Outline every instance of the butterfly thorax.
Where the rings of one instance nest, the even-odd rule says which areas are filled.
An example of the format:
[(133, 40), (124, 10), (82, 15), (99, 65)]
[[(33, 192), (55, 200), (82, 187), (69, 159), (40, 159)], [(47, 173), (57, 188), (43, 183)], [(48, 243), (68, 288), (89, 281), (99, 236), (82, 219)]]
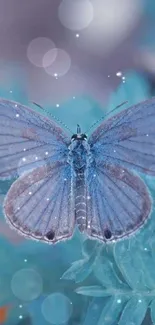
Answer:
[(83, 171), (85, 170), (87, 166), (90, 153), (90, 147), (87, 141), (88, 140), (84, 140), (78, 139), (80, 140), (75, 140), (71, 142), (71, 144), (69, 148), (68, 162), (71, 164), (75, 172), (77, 172), (82, 169)]

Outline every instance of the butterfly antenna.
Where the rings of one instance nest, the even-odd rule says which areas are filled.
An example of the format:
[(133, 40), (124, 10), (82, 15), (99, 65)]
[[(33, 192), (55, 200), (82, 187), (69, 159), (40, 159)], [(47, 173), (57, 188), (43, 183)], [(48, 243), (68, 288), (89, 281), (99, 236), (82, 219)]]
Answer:
[(63, 126), (72, 134), (73, 134), (73, 133), (69, 127), (58, 118), (52, 114), (50, 113), (52, 112), (50, 112), (44, 108), (39, 104), (35, 103), (37, 102), (31, 101), (31, 103), (32, 103), (41, 109), (45, 112), (55, 120)]
[(127, 103), (128, 103), (128, 101), (124, 101), (124, 102), (120, 104), (110, 111), (103, 116), (94, 123), (93, 123), (89, 129), (88, 128), (87, 132), (84, 133), (86, 134), (95, 126), (106, 117), (116, 110), (117, 109)]

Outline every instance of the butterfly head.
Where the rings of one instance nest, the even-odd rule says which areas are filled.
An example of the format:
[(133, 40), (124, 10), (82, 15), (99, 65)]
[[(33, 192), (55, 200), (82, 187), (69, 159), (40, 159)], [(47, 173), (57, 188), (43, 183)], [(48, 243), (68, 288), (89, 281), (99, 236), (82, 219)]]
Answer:
[(77, 134), (73, 134), (72, 138), (71, 139), (72, 141), (79, 140), (86, 140), (87, 138), (87, 136), (86, 135), (81, 133), (81, 128), (77, 123)]

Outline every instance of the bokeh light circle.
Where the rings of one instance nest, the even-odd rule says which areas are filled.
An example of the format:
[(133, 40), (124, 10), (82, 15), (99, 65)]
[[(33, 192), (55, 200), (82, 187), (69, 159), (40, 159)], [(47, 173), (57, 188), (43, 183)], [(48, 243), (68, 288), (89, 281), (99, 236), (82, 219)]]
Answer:
[(91, 23), (87, 28), (82, 31), (82, 35), (80, 35), (79, 42), (79, 46), (85, 48), (93, 53), (101, 55), (106, 54), (115, 47), (119, 45), (125, 39), (126, 39), (131, 32), (136, 26), (140, 20), (143, 10), (143, 6), (140, 0), (134, 1), (136, 0), (117, 0), (91, 0), (93, 5), (94, 15), (93, 19)]
[(93, 7), (92, 3), (88, 0), (75, 0), (77, 1), (69, 0), (63, 0), (60, 5), (58, 10), (58, 14), (60, 21), (62, 25), (71, 30), (81, 30), (85, 28), (90, 24), (93, 19)]
[(57, 76), (59, 77), (64, 75), (69, 71), (71, 64), (71, 59), (69, 55), (65, 50), (57, 48), (53, 48), (55, 49), (50, 50), (44, 55), (43, 60), (43, 66), (48, 74), (52, 76)]
[(58, 325), (66, 323), (70, 318), (72, 313), (72, 303), (69, 299), (68, 297), (61, 293), (57, 292), (55, 292), (47, 297), (43, 302), (41, 307), (42, 313), (46, 321), (47, 321), (52, 324)]
[(46, 53), (50, 50), (56, 47), (55, 46), (54, 42), (51, 39), (43, 37), (39, 37), (34, 39), (29, 43), (27, 50), (27, 56), (30, 62), (36, 66), (39, 67), (43, 67), (43, 58)]
[(14, 295), (19, 299), (25, 301), (31, 301), (35, 299), (41, 294), (43, 285), (41, 276), (35, 270), (31, 269), (21, 269), (14, 274), (11, 281), (11, 288)]

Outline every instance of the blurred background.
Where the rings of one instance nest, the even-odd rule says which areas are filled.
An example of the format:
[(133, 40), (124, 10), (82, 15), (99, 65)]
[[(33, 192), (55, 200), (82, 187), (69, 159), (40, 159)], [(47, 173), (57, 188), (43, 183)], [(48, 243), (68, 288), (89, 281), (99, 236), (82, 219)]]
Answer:
[[(17, 0), (0, 0), (0, 96), (26, 104), (38, 110), (31, 102), (34, 101), (46, 108), (54, 115), (62, 120), (74, 133), (78, 122), (82, 127), (83, 131), (87, 130), (92, 124), (107, 112), (124, 101), (128, 101), (126, 108), (147, 98), (151, 98), (155, 93), (155, 0), (29, 0), (25, 1)], [(155, 269), (154, 208), (149, 222), (137, 236), (126, 241), (109, 247), (87, 240), (76, 231), (72, 240), (52, 246), (35, 242), (25, 239), (9, 228), (4, 219), (2, 208), (3, 199), (13, 181), (0, 181), (0, 202), (1, 206), (0, 221), (0, 324), (15, 325), (46, 325), (50, 324), (89, 325), (126, 325), (155, 324), (155, 274)], [(144, 178), (153, 194), (155, 194), (155, 180), (149, 177)], [(130, 294), (126, 295), (125, 285), (130, 287)], [(122, 295), (124, 300), (118, 296), (118, 288)], [(133, 310), (135, 310), (135, 315), (132, 319)], [(110, 287), (112, 291), (105, 293)], [(133, 290), (137, 295), (133, 297)]]

